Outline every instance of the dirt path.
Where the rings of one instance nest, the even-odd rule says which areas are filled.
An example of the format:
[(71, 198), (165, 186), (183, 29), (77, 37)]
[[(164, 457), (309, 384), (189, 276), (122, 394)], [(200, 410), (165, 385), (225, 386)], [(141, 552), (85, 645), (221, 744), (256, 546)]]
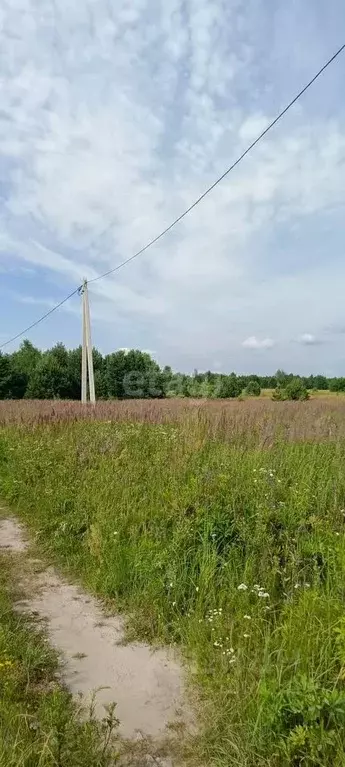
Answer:
[[(90, 702), (95, 691), (96, 715), (101, 718), (105, 715), (104, 705), (111, 702), (117, 702), (116, 713), (120, 721), (120, 734), (127, 739), (137, 741), (141, 739), (159, 743), (172, 736), (171, 725), (181, 726), (189, 715), (184, 698), (183, 672), (179, 663), (167, 649), (153, 650), (148, 645), (140, 643), (124, 644), (124, 627), (121, 617), (106, 617), (97, 601), (79, 588), (66, 582), (50, 567), (46, 569), (38, 567), (40, 561), (29, 559), (35, 565), (29, 579), (20, 578), (20, 585), (26, 597), (19, 603), (17, 608), (34, 614), (45, 621), (50, 642), (62, 654), (62, 678), (73, 694), (81, 693), (84, 703)], [(20, 524), (11, 517), (0, 521), (0, 547), (29, 558), (28, 545), (24, 531)], [(168, 758), (161, 760), (155, 757), (151, 763), (168, 767), (174, 763)]]

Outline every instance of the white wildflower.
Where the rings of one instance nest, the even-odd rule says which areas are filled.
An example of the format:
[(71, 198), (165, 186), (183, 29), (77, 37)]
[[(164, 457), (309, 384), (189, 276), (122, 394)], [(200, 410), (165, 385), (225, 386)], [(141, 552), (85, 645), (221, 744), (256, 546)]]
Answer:
[(240, 591), (247, 591), (248, 588), (246, 584), (242, 583), (236, 588)]
[(259, 591), (258, 593), (258, 597), (261, 598), (269, 598), (269, 596), (270, 596), (268, 592), (263, 591)]
[(245, 616), (244, 614), (244, 619), (247, 620), (251, 620), (251, 616), (246, 614)]
[(247, 633), (244, 633), (243, 636), (244, 638), (248, 638), (251, 636)]

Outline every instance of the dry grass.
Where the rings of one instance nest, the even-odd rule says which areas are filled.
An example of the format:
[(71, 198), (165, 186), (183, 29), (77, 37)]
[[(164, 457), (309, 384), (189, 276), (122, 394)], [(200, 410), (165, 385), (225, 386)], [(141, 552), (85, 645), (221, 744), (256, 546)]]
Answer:
[(188, 399), (101, 401), (94, 407), (71, 401), (32, 401), (28, 400), (0, 402), (0, 426), (15, 424), (34, 425), (81, 421), (102, 421), (159, 424), (173, 423), (178, 424), (194, 423), (204, 428), (206, 434), (232, 440), (244, 436), (252, 442), (261, 445), (270, 444), (275, 437), (289, 441), (332, 441), (345, 437), (345, 397), (323, 397), (319, 396), (307, 402), (273, 402), (265, 398), (242, 401), (232, 400), (198, 400)]

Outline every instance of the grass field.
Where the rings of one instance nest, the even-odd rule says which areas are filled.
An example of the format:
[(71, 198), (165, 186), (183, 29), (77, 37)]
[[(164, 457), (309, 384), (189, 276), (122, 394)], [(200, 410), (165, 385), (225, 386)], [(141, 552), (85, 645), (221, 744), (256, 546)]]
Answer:
[(39, 546), (94, 592), (131, 614), (131, 631), (152, 641), (177, 642), (198, 672), (198, 697), (201, 719), (198, 764), (220, 767), (280, 767), (286, 765), (313, 767), (345, 765), (345, 399), (332, 397), (301, 403), (274, 403), (262, 399), (244, 402), (206, 403), (184, 401), (102, 403), (94, 409), (71, 403), (0, 403), (1, 440), (0, 445), (1, 493), (36, 534)]

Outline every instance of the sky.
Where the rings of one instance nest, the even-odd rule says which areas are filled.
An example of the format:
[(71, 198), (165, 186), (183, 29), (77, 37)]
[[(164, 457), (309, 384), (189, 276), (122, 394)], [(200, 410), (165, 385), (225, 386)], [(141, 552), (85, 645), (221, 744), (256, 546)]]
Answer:
[[(122, 262), (159, 233), (218, 177), (345, 41), (345, 3), (341, 0), (162, 0), (42, 0), (2, 0), (0, 12), (0, 344), (23, 329), (77, 287), (84, 277), (91, 279)], [(162, 240), (114, 275), (90, 285), (93, 342), (103, 352), (132, 347), (149, 350), (159, 362), (183, 371), (202, 370), (272, 373), (278, 368), (303, 373), (345, 374), (345, 225), (345, 56), (344, 52), (299, 102), (226, 179)], [(81, 298), (75, 296), (27, 336), (43, 349), (61, 341), (71, 348), (81, 343)]]

